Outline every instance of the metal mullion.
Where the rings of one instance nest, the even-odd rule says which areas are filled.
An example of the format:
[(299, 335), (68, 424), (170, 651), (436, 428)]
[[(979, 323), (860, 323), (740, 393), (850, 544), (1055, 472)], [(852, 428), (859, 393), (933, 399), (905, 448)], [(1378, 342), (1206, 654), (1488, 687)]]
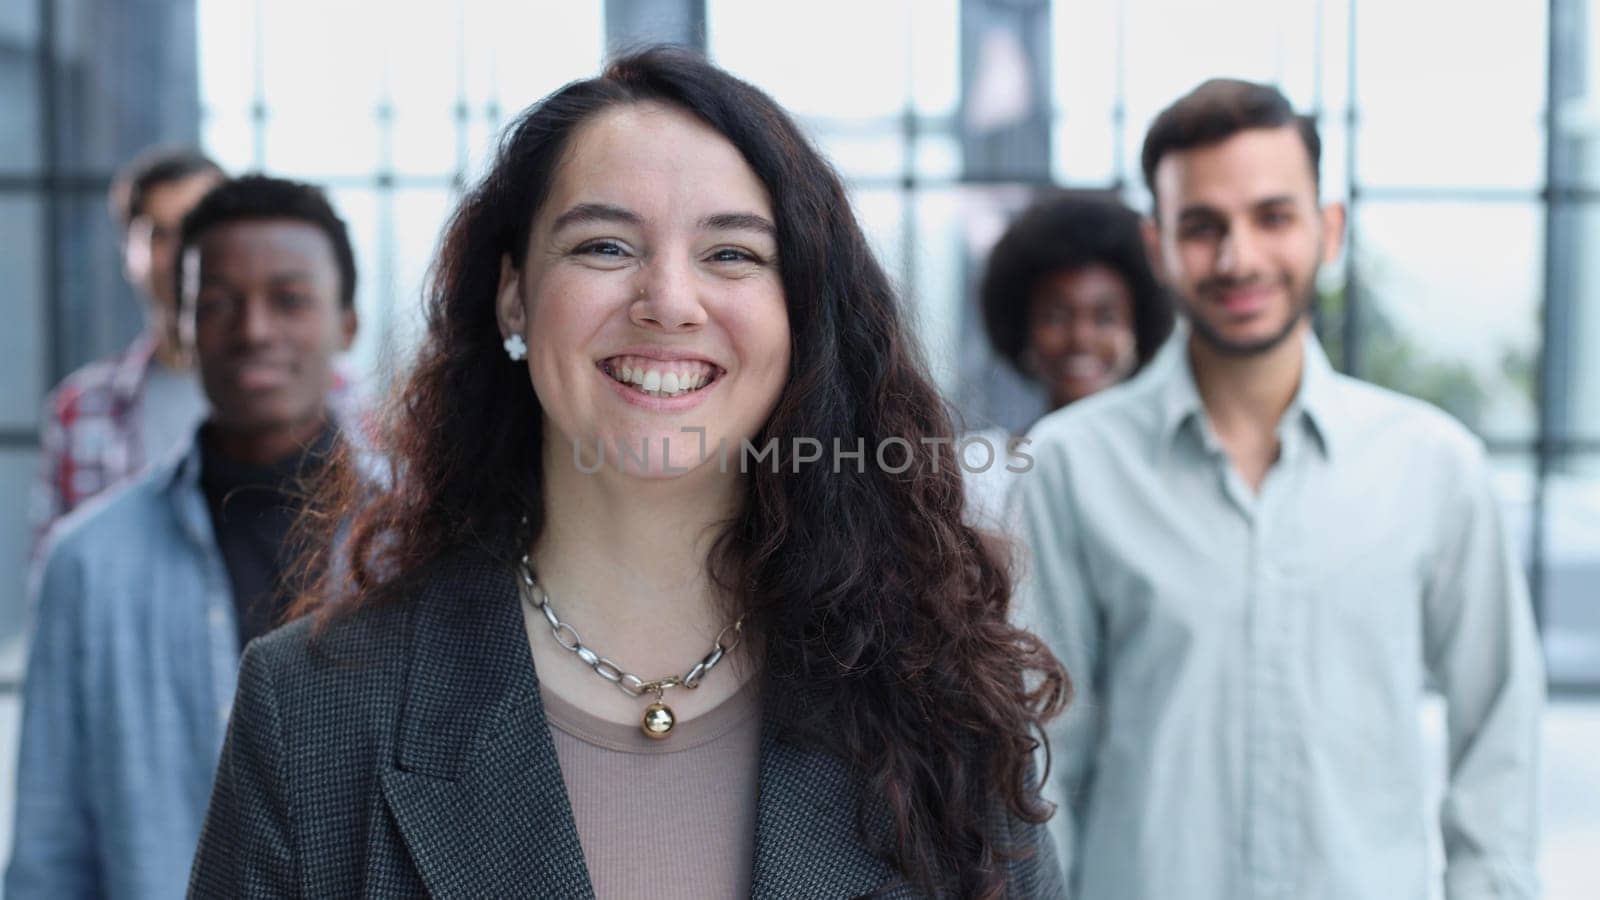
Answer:
[(47, 333), (43, 342), (49, 385), (64, 377), (66, 323), (62, 287), (60, 281), (64, 254), (60, 233), (62, 197), (57, 185), (60, 154), (56, 97), (57, 87), (55, 51), (56, 47), (56, 18), (54, 0), (39, 0), (39, 81), (41, 150), (44, 187), (41, 208), (46, 260), (43, 297)]
[(1356, 186), (1355, 190), (1361, 198), (1387, 202), (1477, 202), (1484, 203), (1515, 202), (1532, 203), (1554, 201), (1575, 205), (1600, 203), (1600, 187), (1547, 184), (1537, 189), (1453, 186), (1433, 187), (1395, 185), (1389, 186)]
[(1548, 694), (1553, 697), (1592, 699), (1600, 699), (1600, 681), (1558, 680), (1551, 680), (1548, 684)]
[(252, 167), (258, 171), (266, 169), (266, 129), (268, 115), (264, 67), (265, 49), (263, 20), (264, 16), (264, 0), (256, 0), (253, 9), (254, 27), (253, 96), (250, 111), (252, 127)]
[(1561, 339), (1556, 329), (1559, 305), (1563, 305), (1570, 294), (1564, 257), (1564, 240), (1559, 240), (1564, 202), (1554, 190), (1558, 183), (1559, 149), (1555, 115), (1560, 87), (1561, 69), (1557, 26), (1563, 15), (1562, 0), (1548, 0), (1547, 9), (1545, 208), (1544, 273), (1544, 299), (1540, 314), (1541, 337), (1536, 387), (1537, 425), (1538, 436), (1535, 460), (1535, 481), (1529, 545), (1529, 586), (1536, 626), (1543, 634), (1548, 612), (1545, 571), (1548, 542), (1547, 516), (1549, 475), (1553, 462), (1551, 427), (1555, 414), (1555, 369), (1563, 355), (1555, 342)]
[(1323, 56), (1325, 36), (1324, 29), (1324, 0), (1313, 0), (1313, 17), (1314, 27), (1313, 52), (1312, 107), (1319, 122), (1324, 112), (1325, 100), (1323, 76), (1324, 61)]
[[(0, 193), (18, 193), (54, 191), (62, 193), (105, 193), (109, 188), (113, 177), (108, 174), (85, 174), (56, 172), (29, 175), (17, 174), (0, 174)], [(41, 144), (45, 140), (41, 134)]]
[(1490, 454), (1538, 454), (1542, 447), (1553, 457), (1600, 454), (1600, 437), (1571, 437), (1543, 439), (1537, 437), (1522, 439), (1503, 439), (1492, 437), (1479, 437)]
[[(1036, 175), (1027, 177), (1013, 177), (1005, 175), (978, 175), (952, 176), (922, 175), (916, 176), (916, 185), (920, 188), (1017, 186), (1046, 189), (1056, 186), (1049, 176)], [(851, 188), (890, 189), (904, 185), (904, 175), (867, 175), (858, 177), (845, 177), (847, 183)]]
[(457, 77), (457, 98), (453, 112), (456, 131), (456, 170), (452, 179), (452, 186), (457, 194), (465, 190), (469, 151), (470, 106), (467, 89), (466, 6), (464, 2), (458, 4), (457, 39), (456, 43)]
[(914, 29), (908, 17), (906, 24), (907, 64), (907, 88), (901, 120), (902, 158), (902, 174), (900, 187), (901, 205), (901, 287), (903, 296), (917, 302), (915, 254), (917, 245), (917, 225), (914, 205), (919, 183), (915, 156), (919, 137), (916, 109), (911, 87), (915, 77), (915, 54)]
[(1509, 203), (1538, 203), (1551, 197), (1550, 188), (1531, 189), (1450, 186), (1438, 187), (1410, 186), (1366, 186), (1353, 182), (1350, 187), (1352, 202), (1359, 200), (1383, 203), (1473, 203), (1486, 204)]
[(369, 174), (354, 175), (350, 174), (333, 174), (320, 177), (312, 175), (296, 176), (328, 188), (363, 188), (380, 189), (389, 187), (406, 188), (451, 188), (455, 183), (455, 176), (449, 173), (429, 174), (401, 174), (382, 168)]
[(1112, 190), (1119, 195), (1126, 190), (1128, 182), (1126, 159), (1127, 98), (1126, 77), (1126, 3), (1119, 3), (1116, 8), (1114, 42), (1114, 98), (1112, 110), (1113, 164)]
[[(906, 112), (902, 111), (899, 115), (844, 118), (824, 116), (806, 116), (796, 120), (809, 133), (818, 137), (880, 136), (894, 133), (902, 128)], [(946, 115), (920, 115), (912, 111), (919, 132), (935, 133), (945, 132), (955, 137), (960, 137), (960, 127), (954, 116)]]
[[(377, 318), (381, 344), (379, 358), (398, 358), (394, 344), (393, 314), (395, 231), (395, 196), (398, 181), (394, 159), (394, 123), (396, 103), (391, 77), (393, 58), (385, 52), (379, 102), (374, 111), (377, 127), (378, 165), (370, 180), (371, 186), (376, 193), (376, 252)], [(387, 392), (390, 372), (380, 372), (382, 390)]]
[(1356, 178), (1358, 117), (1357, 38), (1357, 0), (1348, 0), (1347, 27), (1346, 156), (1346, 177), (1347, 215), (1345, 233), (1346, 272), (1342, 332), (1342, 367), (1347, 374), (1359, 377), (1361, 367), (1361, 322), (1360, 277), (1357, 256), (1358, 246), (1357, 183)]

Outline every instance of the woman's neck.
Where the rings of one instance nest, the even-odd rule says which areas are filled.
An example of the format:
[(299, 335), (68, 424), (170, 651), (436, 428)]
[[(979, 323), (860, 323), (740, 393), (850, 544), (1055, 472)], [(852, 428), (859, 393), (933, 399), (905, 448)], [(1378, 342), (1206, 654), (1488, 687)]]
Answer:
[[(557, 616), (581, 633), (584, 644), (627, 671), (647, 679), (683, 674), (709, 651), (716, 636), (731, 620), (730, 607), (709, 576), (708, 563), (715, 538), (740, 507), (743, 486), (736, 474), (723, 475), (714, 467), (669, 479), (648, 479), (621, 474), (608, 467), (589, 475), (578, 470), (556, 441), (547, 441), (544, 465), (545, 525), (531, 552), (532, 564)], [(566, 700), (599, 704), (598, 714), (626, 722), (636, 718), (643, 701), (630, 701), (536, 628), (533, 645), (542, 680)], [(720, 670), (740, 668), (725, 663), (705, 687), (721, 684), (736, 689), (743, 679)], [(721, 698), (733, 691), (697, 690), (694, 697)], [(700, 705), (678, 696), (686, 707)]]

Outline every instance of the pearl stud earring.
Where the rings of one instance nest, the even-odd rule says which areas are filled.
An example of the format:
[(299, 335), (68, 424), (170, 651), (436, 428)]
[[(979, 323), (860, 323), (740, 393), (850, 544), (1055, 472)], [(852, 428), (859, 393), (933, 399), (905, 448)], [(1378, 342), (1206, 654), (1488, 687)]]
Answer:
[(514, 361), (521, 361), (527, 359), (527, 346), (523, 337), (519, 334), (514, 334), (505, 338), (503, 346), (510, 359)]

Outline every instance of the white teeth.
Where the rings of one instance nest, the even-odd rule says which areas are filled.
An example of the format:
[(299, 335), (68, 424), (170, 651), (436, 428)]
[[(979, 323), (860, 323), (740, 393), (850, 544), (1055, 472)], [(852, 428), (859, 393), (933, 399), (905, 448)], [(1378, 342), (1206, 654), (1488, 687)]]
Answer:
[(1102, 368), (1099, 360), (1093, 356), (1078, 355), (1067, 358), (1066, 369), (1069, 375), (1075, 377), (1092, 377), (1101, 374)]
[(700, 389), (715, 379), (717, 373), (708, 371), (694, 372), (666, 371), (618, 362), (605, 369), (616, 381), (633, 386), (641, 392), (661, 397), (675, 397)]

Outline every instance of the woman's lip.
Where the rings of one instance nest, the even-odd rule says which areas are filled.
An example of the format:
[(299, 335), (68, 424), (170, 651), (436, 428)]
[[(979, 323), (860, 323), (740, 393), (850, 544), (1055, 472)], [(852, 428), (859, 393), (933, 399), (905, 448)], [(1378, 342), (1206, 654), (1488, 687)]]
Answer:
[(705, 363), (721, 369), (726, 369), (710, 357), (703, 354), (684, 350), (678, 350), (657, 345), (647, 345), (621, 349), (597, 360), (598, 363), (621, 357), (637, 357), (664, 362), (693, 361)]
[(1092, 366), (1079, 363), (1074, 363), (1068, 359), (1063, 358), (1054, 360), (1049, 364), (1048, 371), (1060, 380), (1072, 380), (1077, 381), (1096, 380), (1104, 377), (1111, 367), (1096, 359)]

